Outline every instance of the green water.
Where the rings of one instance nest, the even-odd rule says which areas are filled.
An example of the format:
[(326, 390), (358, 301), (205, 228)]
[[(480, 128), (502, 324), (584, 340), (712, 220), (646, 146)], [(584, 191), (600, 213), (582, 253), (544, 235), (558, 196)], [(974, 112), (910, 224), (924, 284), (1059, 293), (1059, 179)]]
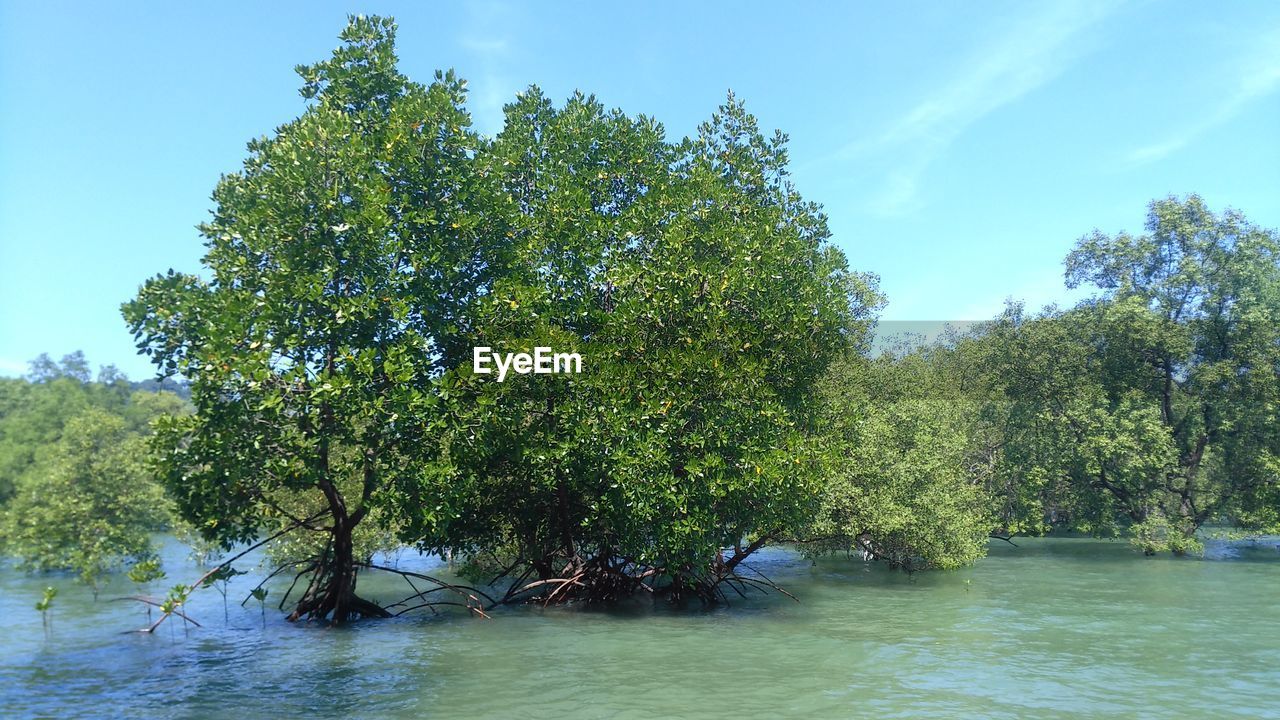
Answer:
[[(755, 565), (801, 598), (800, 604), (776, 595), (703, 612), (650, 609), (610, 612), (523, 608), (499, 610), (489, 622), (453, 615), (408, 617), (335, 629), (290, 625), (268, 609), (265, 628), (255, 601), (237, 607), (253, 581), (236, 578), (227, 622), (219, 594), (205, 590), (192, 599), (191, 611), (206, 627), (184, 632), (180, 624), (152, 636), (123, 633), (146, 620), (138, 605), (107, 600), (130, 591), (126, 581), (106, 589), (96, 604), (87, 590), (61, 579), (49, 636), (32, 605), (49, 579), (0, 570), (0, 712), (4, 717), (289, 718), (489, 718), (846, 717), (1133, 718), (1280, 717), (1280, 554), (1275, 541), (1213, 546), (1205, 559), (1143, 558), (1122, 542), (1053, 538), (994, 544), (990, 556), (966, 571), (905, 576), (849, 559), (831, 559), (814, 566), (783, 550), (766, 551)], [(390, 579), (365, 578), (361, 589), (385, 601), (401, 588)], [(171, 583), (197, 574), (171, 546), (167, 562)], [(431, 561), (405, 555), (401, 566), (430, 567)]]

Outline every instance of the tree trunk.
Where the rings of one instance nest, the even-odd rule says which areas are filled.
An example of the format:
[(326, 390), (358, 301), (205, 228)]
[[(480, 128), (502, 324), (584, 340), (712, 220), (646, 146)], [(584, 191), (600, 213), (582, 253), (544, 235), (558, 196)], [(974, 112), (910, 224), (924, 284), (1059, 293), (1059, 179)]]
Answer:
[(333, 517), (329, 547), (320, 559), (307, 590), (288, 619), (294, 621), (304, 618), (315, 620), (330, 618), (333, 624), (342, 624), (360, 617), (386, 618), (392, 615), (380, 606), (356, 595), (357, 570), (354, 556), (353, 531), (361, 516), (349, 516), (341, 497), (332, 486), (323, 488), (329, 501)]

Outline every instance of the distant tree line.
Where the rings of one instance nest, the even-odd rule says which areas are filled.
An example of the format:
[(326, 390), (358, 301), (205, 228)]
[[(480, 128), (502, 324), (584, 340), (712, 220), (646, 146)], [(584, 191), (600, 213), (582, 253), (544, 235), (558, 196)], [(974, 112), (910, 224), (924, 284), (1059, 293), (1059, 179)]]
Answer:
[[(533, 87), (506, 106), (503, 131), (485, 138), (471, 128), (464, 81), (446, 72), (424, 86), (398, 72), (390, 20), (354, 17), (332, 59), (299, 68), (308, 105), (302, 116), (251, 144), (243, 168), (220, 181), (206, 237), (205, 277), (171, 272), (152, 278), (124, 308), (125, 319), (163, 377), (180, 376), (190, 404), (163, 391), (144, 403), (136, 392), (85, 421), (29, 419), (44, 430), (12, 431), (0, 420), (0, 493), (9, 479), (7, 528), (39, 526), (35, 485), (60, 481), (55, 497), (76, 498), (96, 482), (145, 491), (112, 526), (152, 529), (163, 506), (225, 550), (272, 538), (283, 569), (304, 579), (289, 604), (291, 617), (342, 621), (431, 605), (423, 587), (397, 605), (376, 604), (356, 592), (359, 575), (376, 570), (374, 549), (406, 545), (460, 559), (478, 587), (429, 586), (461, 594), (476, 611), (508, 602), (611, 602), (637, 595), (716, 603), (772, 584), (744, 561), (766, 544), (792, 543), (813, 555), (851, 551), (909, 570), (958, 567), (983, 555), (990, 537), (1067, 531), (1132, 537), (1145, 551), (1195, 552), (1206, 523), (1260, 531), (1280, 527), (1280, 240), (1232, 211), (1216, 216), (1195, 196), (1153, 202), (1144, 235), (1086, 235), (1067, 259), (1067, 280), (1099, 291), (1076, 307), (1031, 313), (1016, 304), (994, 320), (934, 342), (874, 356), (869, 343), (882, 298), (874, 276), (855, 271), (829, 239), (826, 217), (788, 181), (785, 135), (766, 136), (732, 96), (691, 138), (671, 141), (657, 121), (606, 109), (591, 97), (576, 94), (559, 108)], [(501, 384), (471, 372), (471, 349), (482, 345), (513, 353), (544, 345), (583, 356), (583, 374), (513, 377)], [(123, 392), (122, 378), (89, 383), (86, 371), (38, 360), (30, 379), (0, 386), (54, 404)], [(33, 567), (77, 566), (16, 539), (5, 546)], [(83, 539), (91, 511), (69, 517), (64, 549)], [(148, 458), (118, 449), (147, 435)], [(142, 554), (119, 541), (115, 557)], [(128, 412), (155, 422), (130, 426)]]
[[(173, 528), (172, 505), (147, 465), (149, 424), (154, 418), (185, 412), (187, 402), (176, 392), (155, 389), (155, 382), (141, 389), (113, 366), (103, 366), (94, 380), (84, 355), (78, 351), (55, 361), (43, 354), (32, 362), (25, 378), (0, 378), (0, 550), (19, 559), (22, 567), (37, 570), (73, 570), (96, 589), (105, 574), (130, 562), (145, 561), (154, 554), (150, 533)], [(173, 382), (161, 386), (183, 389)]]
[[(834, 534), (837, 547), (853, 541), (869, 553), (902, 565), (950, 565), (980, 556), (986, 531), (1015, 536), (1070, 531), (1098, 536), (1128, 536), (1145, 552), (1199, 553), (1204, 525), (1256, 533), (1280, 529), (1280, 237), (1231, 211), (1215, 216), (1197, 196), (1152, 202), (1143, 235), (1093, 233), (1082, 238), (1066, 260), (1068, 284), (1094, 286), (1099, 292), (1073, 307), (1032, 313), (1015, 303), (997, 318), (926, 345), (869, 360), (855, 353), (828, 373), (832, 430), (846, 433), (847, 474), (830, 476), (816, 530), (819, 537)], [(900, 485), (893, 481), (903, 468), (909, 475)], [(877, 531), (886, 518), (896, 523)], [(892, 512), (867, 513), (878, 506)]]

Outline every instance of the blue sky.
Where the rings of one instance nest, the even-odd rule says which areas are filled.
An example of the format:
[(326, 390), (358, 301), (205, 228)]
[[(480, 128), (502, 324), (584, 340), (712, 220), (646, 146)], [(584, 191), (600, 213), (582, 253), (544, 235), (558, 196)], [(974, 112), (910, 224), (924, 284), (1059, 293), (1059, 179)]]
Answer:
[(115, 363), (136, 379), (149, 375), (117, 311), (146, 277), (169, 268), (197, 272), (203, 249), (193, 227), (208, 215), (209, 195), (220, 173), (237, 169), (246, 143), (302, 111), (294, 65), (327, 57), (348, 12), (393, 14), (398, 18), (402, 67), (412, 78), (429, 79), (434, 68), (453, 67), (470, 80), (472, 112), (481, 131), (497, 130), (502, 103), (533, 82), (557, 99), (581, 88), (613, 106), (658, 117), (673, 137), (689, 134), (733, 89), (766, 126), (789, 132), (794, 179), (805, 196), (826, 206), (836, 238), (855, 267), (881, 274), (888, 320), (964, 320), (991, 317), (1009, 296), (1037, 305), (1070, 298), (1061, 285), (1061, 260), (1076, 238), (1093, 229), (1139, 231), (1148, 200), (1197, 191), (1215, 208), (1235, 206), (1263, 226), (1280, 227), (1280, 2), (1088, 3), (1023, 2), (546, 4), (310, 3), (133, 4), (126, 8), (0, 1), (0, 374), (20, 374), (31, 357), (83, 349), (93, 364)]

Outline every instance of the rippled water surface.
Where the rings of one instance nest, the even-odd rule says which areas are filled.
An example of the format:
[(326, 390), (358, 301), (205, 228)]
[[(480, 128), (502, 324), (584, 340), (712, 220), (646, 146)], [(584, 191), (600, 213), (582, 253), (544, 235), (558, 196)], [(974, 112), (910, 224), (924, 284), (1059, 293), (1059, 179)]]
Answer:
[[(210, 589), (196, 593), (190, 611), (204, 628), (164, 627), (154, 636), (122, 632), (145, 623), (141, 606), (110, 599), (133, 592), (127, 581), (117, 580), (94, 602), (88, 590), (64, 578), (34, 577), (0, 568), (0, 714), (5, 717), (290, 718), (552, 717), (567, 718), (772, 717), (1138, 718), (1280, 717), (1280, 552), (1276, 541), (1211, 546), (1207, 559), (1143, 558), (1122, 542), (1051, 538), (994, 544), (990, 556), (966, 571), (908, 576), (843, 558), (811, 564), (782, 549), (763, 552), (755, 565), (802, 600), (799, 604), (777, 594), (703, 612), (641, 609), (613, 612), (520, 608), (497, 610), (488, 622), (450, 614), (365, 622), (343, 630), (290, 625), (269, 607), (264, 621), (255, 600), (238, 604), (255, 581), (241, 576), (231, 583), (229, 618), (224, 621), (222, 597)], [(170, 577), (151, 591), (199, 575), (171, 545), (166, 562)], [(48, 635), (32, 605), (50, 582), (59, 587)], [(362, 591), (384, 601), (402, 590), (398, 580), (362, 577)], [(431, 567), (429, 561), (405, 555), (402, 566)]]

